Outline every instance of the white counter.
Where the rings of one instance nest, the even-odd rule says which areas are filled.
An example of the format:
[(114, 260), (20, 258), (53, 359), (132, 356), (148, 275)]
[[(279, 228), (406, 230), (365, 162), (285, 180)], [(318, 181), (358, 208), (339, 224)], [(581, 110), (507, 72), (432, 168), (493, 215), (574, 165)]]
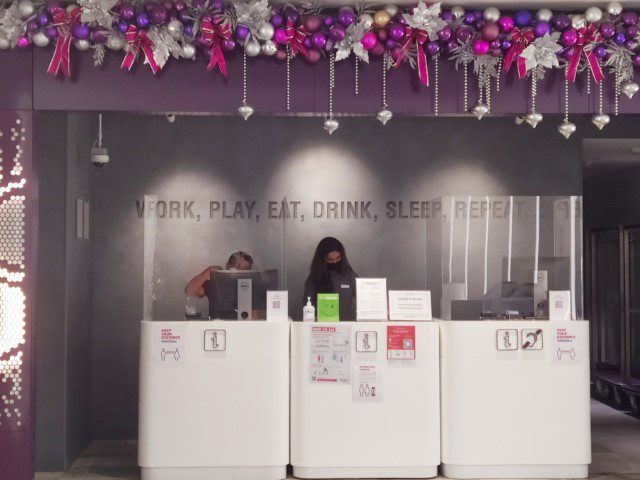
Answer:
[[(589, 358), (589, 322), (509, 321), (444, 321), (440, 323), (441, 335), (442, 443), (443, 475), (453, 478), (586, 478), (591, 460)], [(525, 335), (531, 330), (543, 330), (532, 349), (523, 349), (523, 344), (536, 338)], [(507, 341), (505, 330), (510, 330)], [(559, 333), (562, 341), (556, 341)]]
[[(142, 321), (141, 328), (139, 431), (139, 461), (143, 480), (208, 480), (212, 479), (276, 480), (286, 478), (286, 466), (289, 462), (289, 322), (207, 321), (150, 322)], [(164, 329), (165, 340), (160, 339)]]
[[(291, 462), (295, 476), (301, 478), (421, 478), (436, 476), (440, 461), (439, 352), (438, 324), (434, 322), (342, 322), (338, 323), (293, 323), (291, 343)], [(351, 383), (312, 382), (310, 367), (312, 328), (338, 325), (351, 328)], [(387, 360), (387, 326), (415, 326), (415, 361)], [(356, 364), (378, 364), (380, 377), (376, 387), (381, 398), (379, 402), (361, 402), (354, 398), (354, 381), (357, 390), (359, 384)], [(357, 340), (361, 342), (365, 331), (369, 333), (369, 340), (372, 347), (376, 336), (377, 347), (374, 352), (356, 351)]]

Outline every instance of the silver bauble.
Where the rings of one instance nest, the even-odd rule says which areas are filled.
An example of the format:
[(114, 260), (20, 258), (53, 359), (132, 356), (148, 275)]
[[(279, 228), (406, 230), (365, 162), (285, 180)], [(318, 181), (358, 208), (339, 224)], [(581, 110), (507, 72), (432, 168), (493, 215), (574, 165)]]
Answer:
[(597, 114), (592, 117), (592, 123), (600, 130), (602, 130), (610, 121), (610, 117), (606, 114)]
[(536, 19), (539, 21), (550, 22), (553, 16), (553, 15), (552, 11), (548, 8), (543, 8), (539, 10), (538, 10), (536, 14)]
[(607, 6), (607, 10), (609, 14), (613, 16), (617, 16), (621, 14), (623, 9), (623, 8), (620, 2), (614, 1), (615, 2), (610, 2)]
[(599, 22), (602, 18), (603, 17), (603, 13), (601, 9), (597, 7), (593, 6), (588, 8), (585, 12), (585, 18), (587, 22), (591, 23), (595, 23)]
[(384, 9), (392, 18), (397, 16), (399, 12), (399, 7), (393, 4), (389, 4), (385, 6), (384, 5)]
[(78, 39), (74, 41), (74, 45), (77, 50), (82, 51), (86, 51), (90, 48), (91, 44), (90, 44), (89, 40), (83, 39)]
[(525, 117), (525, 121), (533, 128), (537, 128), (536, 127), (543, 119), (543, 115), (537, 112), (530, 112), (532, 113), (528, 113)]
[(35, 5), (33, 1), (31, 0), (20, 0), (18, 3), (18, 8), (22, 17), (25, 18), (31, 17), (35, 12)]
[(451, 10), (451, 12), (457, 20), (463, 17), (465, 13), (465, 11), (463, 7), (459, 6), (454, 6)]
[(376, 117), (380, 123), (385, 126), (387, 122), (392, 119), (393, 115), (393, 113), (387, 109), (383, 109), (377, 113)]
[(167, 25), (167, 30), (172, 37), (177, 39), (181, 37), (183, 32), (183, 25), (181, 21), (176, 19), (170, 21)]
[(372, 15), (365, 13), (364, 13), (359, 16), (359, 20), (358, 21), (360, 24), (364, 26), (365, 30), (368, 30), (372, 28), (373, 24), (373, 19)]
[(110, 50), (114, 50), (115, 51), (120, 50), (124, 47), (125, 43), (125, 42), (124, 38), (116, 34), (110, 34), (107, 40), (107, 46)]
[(270, 40), (274, 35), (274, 29), (273, 25), (269, 22), (265, 21), (260, 24), (256, 33), (256, 37), (261, 40)]
[(39, 47), (46, 47), (50, 44), (50, 40), (44, 32), (40, 31), (33, 35), (32, 40), (33, 44)]
[(484, 10), (483, 15), (484, 20), (488, 22), (496, 22), (499, 20), (500, 16), (500, 12), (497, 8), (493, 7), (489, 7)]
[(478, 120), (481, 120), (488, 112), (489, 114), (489, 109), (486, 105), (480, 104), (478, 104), (472, 108), (471, 112), (475, 115)]
[(564, 120), (563, 122), (558, 128), (559, 133), (562, 134), (567, 140), (576, 130), (576, 125), (568, 120)]
[(0, 49), (4, 50), (9, 49), (10, 49), (11, 46), (10, 41), (3, 37), (0, 37)]
[(339, 121), (334, 118), (327, 118), (324, 123), (323, 127), (330, 135), (336, 130), (339, 128)]
[(243, 105), (238, 108), (239, 115), (240, 114), (245, 121), (254, 113), (254, 108), (249, 105)]
[(263, 45), (262, 44), (261, 50), (263, 54), (268, 56), (272, 56), (276, 54), (278, 49), (277, 46), (274, 41), (270, 40), (266, 40)]
[(625, 83), (622, 87), (622, 91), (630, 100), (640, 89), (640, 85), (634, 82), (627, 82), (629, 83)]
[(586, 20), (584, 16), (580, 14), (576, 14), (571, 16), (572, 28), (577, 29), (581, 29), (585, 27), (586, 27)]
[(190, 43), (186, 43), (182, 45), (182, 57), (186, 59), (194, 59), (196, 56), (196, 48), (194, 44)]
[(259, 55), (261, 51), (261, 47), (259, 42), (252, 38), (246, 42), (244, 46), (244, 50), (247, 56), (250, 57), (255, 57)]

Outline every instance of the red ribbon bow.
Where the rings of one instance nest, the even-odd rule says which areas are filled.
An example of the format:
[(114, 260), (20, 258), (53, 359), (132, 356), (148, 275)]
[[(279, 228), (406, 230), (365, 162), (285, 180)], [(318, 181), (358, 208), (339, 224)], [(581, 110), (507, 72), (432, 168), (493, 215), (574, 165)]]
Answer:
[(72, 40), (71, 26), (75, 23), (79, 21), (82, 11), (80, 7), (76, 7), (71, 12), (67, 12), (64, 8), (57, 7), (54, 12), (53, 17), (53, 24), (57, 29), (58, 35), (54, 54), (48, 68), (47, 72), (55, 76), (61, 71), (63, 76), (70, 77), (70, 47)]
[(594, 45), (602, 41), (602, 37), (597, 25), (592, 23), (578, 30), (578, 40), (572, 51), (572, 54), (566, 78), (571, 82), (575, 82), (576, 77), (579, 64), (583, 54), (596, 83), (600, 83), (604, 77), (596, 56), (594, 52)]
[(298, 53), (302, 53), (305, 57), (309, 54), (308, 50), (304, 44), (304, 41), (308, 34), (308, 33), (304, 26), (301, 26), (295, 29), (293, 21), (289, 19), (286, 26), (285, 30), (287, 41), (286, 43), (290, 45), (294, 56), (298, 54)]
[(417, 69), (419, 78), (422, 84), (429, 86), (429, 78), (426, 54), (424, 50), (424, 43), (429, 39), (426, 31), (409, 27), (406, 27), (405, 42), (402, 46), (403, 54), (399, 56), (394, 63), (394, 68), (396, 68), (400, 65), (410, 49), (413, 43), (415, 43), (417, 55)]
[(230, 39), (232, 34), (231, 28), (228, 22), (220, 24), (216, 21), (214, 24), (210, 21), (202, 21), (200, 28), (202, 34), (202, 38), (207, 45), (211, 44), (211, 57), (206, 70), (212, 71), (217, 65), (223, 77), (227, 78), (227, 67), (225, 58), (221, 46), (222, 41)]
[(512, 45), (507, 52), (505, 59), (505, 73), (508, 73), (514, 61), (517, 63), (517, 70), (519, 78), (521, 79), (525, 78), (527, 73), (526, 64), (526, 60), (521, 55), (525, 48), (531, 44), (536, 37), (532, 28), (522, 30), (516, 29), (515, 28), (512, 37)]
[(142, 49), (146, 60), (155, 75), (161, 68), (155, 61), (152, 48), (154, 44), (148, 37), (147, 30), (138, 30), (138, 28), (132, 25), (130, 25), (125, 35), (125, 37), (127, 44), (127, 52), (121, 66), (121, 68), (131, 69), (137, 58), (139, 50)]

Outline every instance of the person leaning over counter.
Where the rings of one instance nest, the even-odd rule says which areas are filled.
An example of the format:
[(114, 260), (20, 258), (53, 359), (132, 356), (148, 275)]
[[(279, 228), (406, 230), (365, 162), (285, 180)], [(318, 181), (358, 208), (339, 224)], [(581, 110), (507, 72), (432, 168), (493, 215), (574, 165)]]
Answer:
[(356, 320), (356, 273), (352, 268), (348, 260), (343, 244), (334, 237), (325, 237), (317, 245), (310, 267), (309, 274), (305, 283), (304, 304), (310, 296), (312, 304), (317, 307), (317, 293), (338, 293), (340, 300), (340, 320)]
[[(208, 286), (211, 275), (217, 270), (222, 270), (222, 267), (218, 266), (210, 266), (194, 277), (188, 282), (185, 288), (185, 293), (190, 297), (198, 297), (200, 298), (208, 294)], [(231, 254), (225, 265), (226, 270), (236, 269), (237, 270), (251, 270), (253, 263), (253, 258), (248, 253), (241, 251), (237, 251)]]

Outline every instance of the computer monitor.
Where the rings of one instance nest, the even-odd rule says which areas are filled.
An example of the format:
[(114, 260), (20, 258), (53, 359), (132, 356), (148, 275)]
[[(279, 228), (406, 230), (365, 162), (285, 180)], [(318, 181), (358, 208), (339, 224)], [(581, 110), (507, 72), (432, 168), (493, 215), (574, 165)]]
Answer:
[[(208, 298), (209, 296), (209, 317), (213, 319), (235, 320), (240, 319), (251, 320), (251, 310), (266, 310), (266, 290), (278, 290), (278, 270), (273, 270), (216, 270), (210, 275)], [(251, 288), (250, 303), (248, 296), (242, 294), (245, 288)], [(250, 282), (241, 282), (241, 289), (237, 288), (240, 280), (250, 280)], [(239, 302), (242, 306), (239, 312)], [(250, 283), (250, 287), (244, 287)]]

